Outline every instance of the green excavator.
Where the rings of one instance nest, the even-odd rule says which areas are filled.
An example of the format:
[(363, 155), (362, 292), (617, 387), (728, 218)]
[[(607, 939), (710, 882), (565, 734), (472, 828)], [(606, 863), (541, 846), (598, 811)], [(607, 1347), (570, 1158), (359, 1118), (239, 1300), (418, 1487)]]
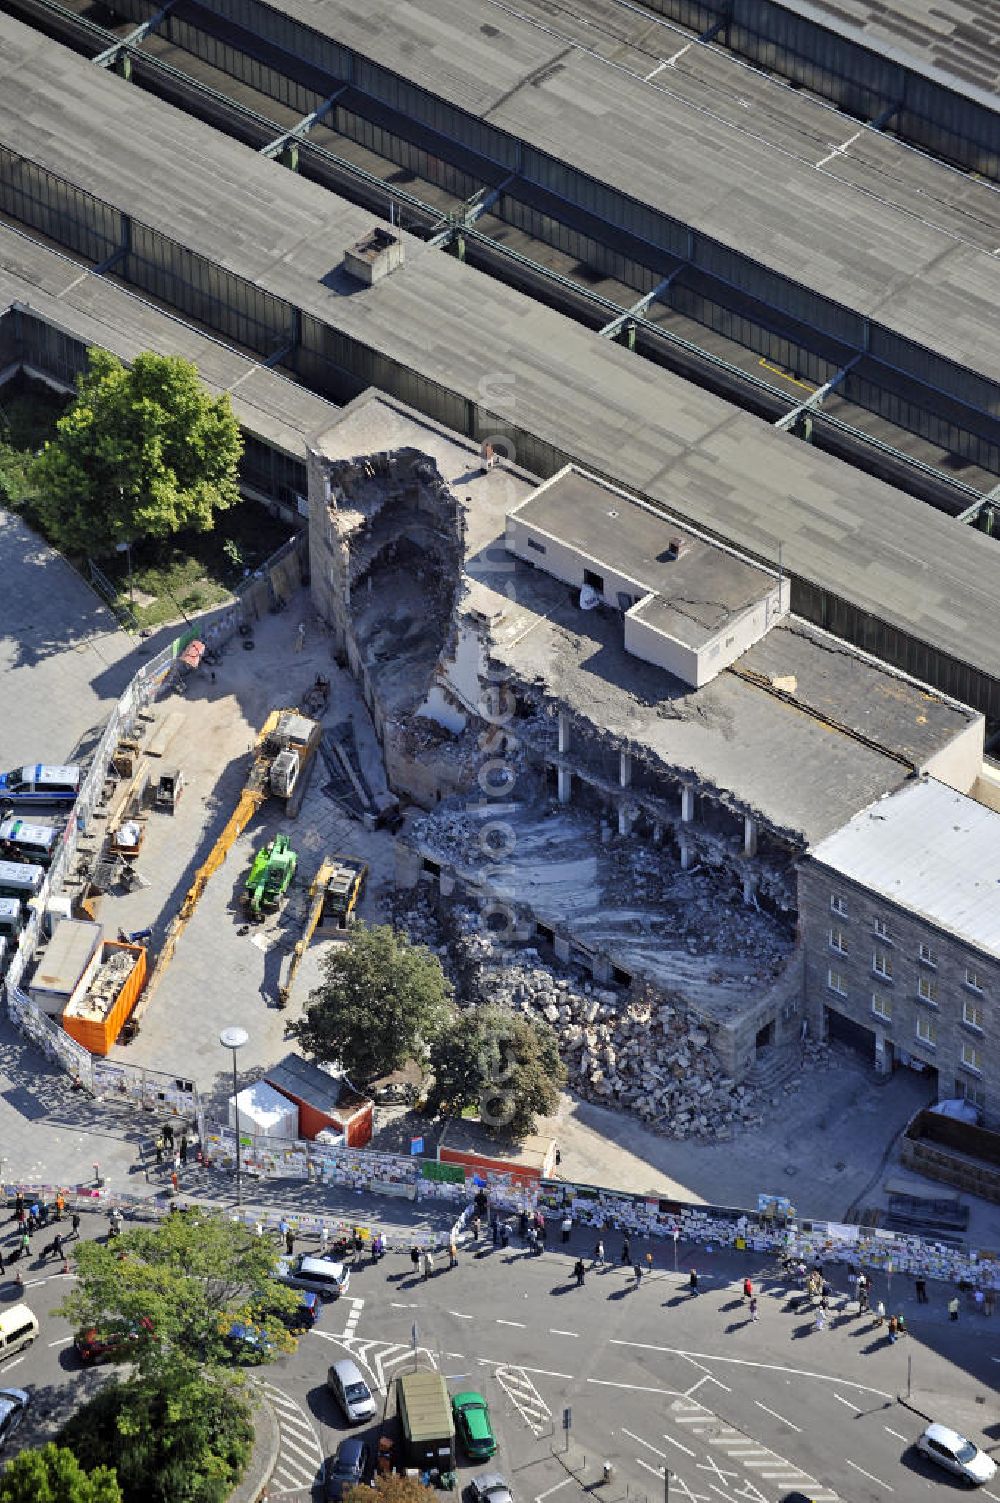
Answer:
[(256, 852), (246, 883), (244, 897), (251, 917), (260, 920), (266, 912), (276, 910), (291, 884), (297, 868), (297, 855), (291, 847), (287, 835), (280, 834)]

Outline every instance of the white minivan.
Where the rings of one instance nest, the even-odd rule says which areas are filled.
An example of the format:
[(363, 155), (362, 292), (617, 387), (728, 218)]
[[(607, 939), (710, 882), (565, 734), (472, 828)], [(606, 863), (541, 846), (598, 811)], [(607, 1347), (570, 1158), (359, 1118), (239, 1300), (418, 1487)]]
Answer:
[(0, 1312), (0, 1363), (30, 1345), (37, 1337), (39, 1330), (37, 1318), (27, 1305), (20, 1303)]

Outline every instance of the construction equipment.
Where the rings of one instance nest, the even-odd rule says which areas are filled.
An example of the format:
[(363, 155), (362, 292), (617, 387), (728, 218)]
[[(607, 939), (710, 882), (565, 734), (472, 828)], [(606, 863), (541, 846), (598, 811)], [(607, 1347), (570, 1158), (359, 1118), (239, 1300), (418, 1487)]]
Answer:
[(174, 812), (182, 794), (185, 780), (182, 771), (174, 766), (160, 769), (154, 795), (155, 808), (172, 813)]
[(297, 866), (297, 855), (291, 847), (287, 835), (280, 834), (256, 852), (245, 886), (244, 900), (247, 904), (252, 917), (259, 920), (265, 913), (275, 911), (291, 885)]
[(303, 697), (303, 709), (309, 714), (319, 719), (325, 712), (328, 706), (330, 697), (330, 680), (318, 674), (313, 683)]
[(282, 708), (270, 712), (257, 739), (253, 763), (244, 788), (233, 812), (206, 859), (196, 873), (192, 883), (166, 933), (161, 951), (133, 1016), (137, 1020), (147, 1008), (172, 957), (178, 941), (191, 917), (210, 878), (223, 864), (232, 846), (272, 792), (272, 769), (282, 751), (294, 752), (297, 759), (297, 771), (289, 786), (284, 775), (278, 781), (291, 789), (286, 795), (275, 788), (275, 795), (286, 799), (286, 814), (293, 819), (298, 812), (321, 733), (319, 724), (291, 708)]
[(278, 993), (279, 1006), (284, 1007), (289, 1001), (296, 975), (313, 935), (325, 915), (336, 916), (338, 927), (345, 928), (355, 921), (357, 907), (363, 895), (368, 872), (367, 864), (350, 857), (338, 856), (324, 859), (310, 887), (310, 904), (300, 939), (295, 944), (287, 976)]

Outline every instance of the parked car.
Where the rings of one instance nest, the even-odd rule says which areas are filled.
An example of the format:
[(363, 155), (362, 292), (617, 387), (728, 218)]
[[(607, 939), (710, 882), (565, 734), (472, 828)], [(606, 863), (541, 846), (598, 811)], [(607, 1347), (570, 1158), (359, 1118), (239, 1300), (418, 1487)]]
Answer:
[(940, 1424), (932, 1423), (923, 1432), (917, 1442), (917, 1449), (955, 1475), (974, 1485), (981, 1485), (993, 1479), (997, 1470), (996, 1463), (973, 1443), (956, 1431)]
[(508, 1483), (500, 1473), (485, 1473), (473, 1478), (470, 1484), (470, 1492), (472, 1503), (514, 1503)]
[(100, 1333), (96, 1327), (85, 1328), (76, 1333), (74, 1340), (75, 1350), (83, 1363), (88, 1365), (105, 1360), (115, 1360), (128, 1354), (140, 1342), (154, 1335), (154, 1327), (149, 1317), (143, 1317), (134, 1327), (125, 1331)]
[(31, 1401), (30, 1395), (26, 1390), (15, 1388), (2, 1388), (0, 1392), (0, 1452), (4, 1449), (10, 1439), (22, 1423)]
[(370, 1473), (371, 1463), (369, 1446), (364, 1442), (350, 1438), (342, 1441), (335, 1455), (327, 1460), (325, 1480), (325, 1498), (328, 1503), (340, 1503), (345, 1491), (366, 1481)]
[(295, 1312), (286, 1318), (286, 1322), (293, 1331), (301, 1331), (309, 1329), (318, 1322), (322, 1307), (320, 1297), (314, 1292), (303, 1290), (300, 1296), (300, 1303)]
[(350, 1278), (349, 1271), (344, 1264), (324, 1257), (305, 1254), (299, 1254), (289, 1258), (280, 1258), (275, 1276), (282, 1282), (297, 1288), (307, 1289), (326, 1298), (337, 1298), (348, 1290)]
[(331, 1365), (327, 1378), (327, 1386), (350, 1424), (357, 1424), (374, 1418), (376, 1411), (375, 1399), (356, 1364), (348, 1358)]
[(467, 1456), (473, 1460), (487, 1460), (496, 1453), (497, 1443), (493, 1434), (489, 1410), (486, 1400), (478, 1392), (468, 1391), (453, 1396), (452, 1407), (456, 1430)]

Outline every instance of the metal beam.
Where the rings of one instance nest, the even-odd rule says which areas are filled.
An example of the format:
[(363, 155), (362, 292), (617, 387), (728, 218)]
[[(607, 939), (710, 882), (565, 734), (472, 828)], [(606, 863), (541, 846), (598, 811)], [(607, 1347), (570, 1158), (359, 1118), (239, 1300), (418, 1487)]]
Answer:
[(650, 291), (628, 309), (604, 326), (598, 331), (601, 337), (615, 337), (624, 325), (637, 317), (641, 317), (671, 284), (675, 277), (688, 266), (685, 261), (677, 266)]
[(775, 422), (773, 426), (779, 431), (790, 431), (802, 416), (822, 405), (823, 400), (841, 383), (853, 367), (858, 363), (862, 356), (858, 355), (823, 385), (815, 390), (809, 397)]
[(99, 66), (106, 68), (114, 63), (122, 51), (140, 42), (148, 35), (156, 30), (173, 7), (174, 0), (167, 0), (167, 2), (159, 11), (117, 42), (91, 60)]
[(517, 172), (513, 172), (495, 188), (488, 192), (480, 190), (464, 203), (462, 214), (453, 216), (443, 229), (429, 239), (427, 243), (432, 246), (439, 247), (446, 245), (457, 231), (469, 227), (492, 208), (507, 188), (518, 176)]
[(346, 82), (318, 106), (313, 112), (302, 119), (292, 128), (261, 148), (258, 153), (266, 158), (274, 158), (292, 141), (302, 137), (327, 114), (339, 97), (349, 88)]
[(875, 119), (870, 122), (870, 128), (877, 130), (882, 130), (899, 111), (902, 107), (902, 101), (896, 101), (884, 109)]
[(987, 507), (1000, 506), (1000, 484), (984, 494), (956, 517), (957, 521), (968, 524), (975, 524), (978, 520), (979, 516)]

